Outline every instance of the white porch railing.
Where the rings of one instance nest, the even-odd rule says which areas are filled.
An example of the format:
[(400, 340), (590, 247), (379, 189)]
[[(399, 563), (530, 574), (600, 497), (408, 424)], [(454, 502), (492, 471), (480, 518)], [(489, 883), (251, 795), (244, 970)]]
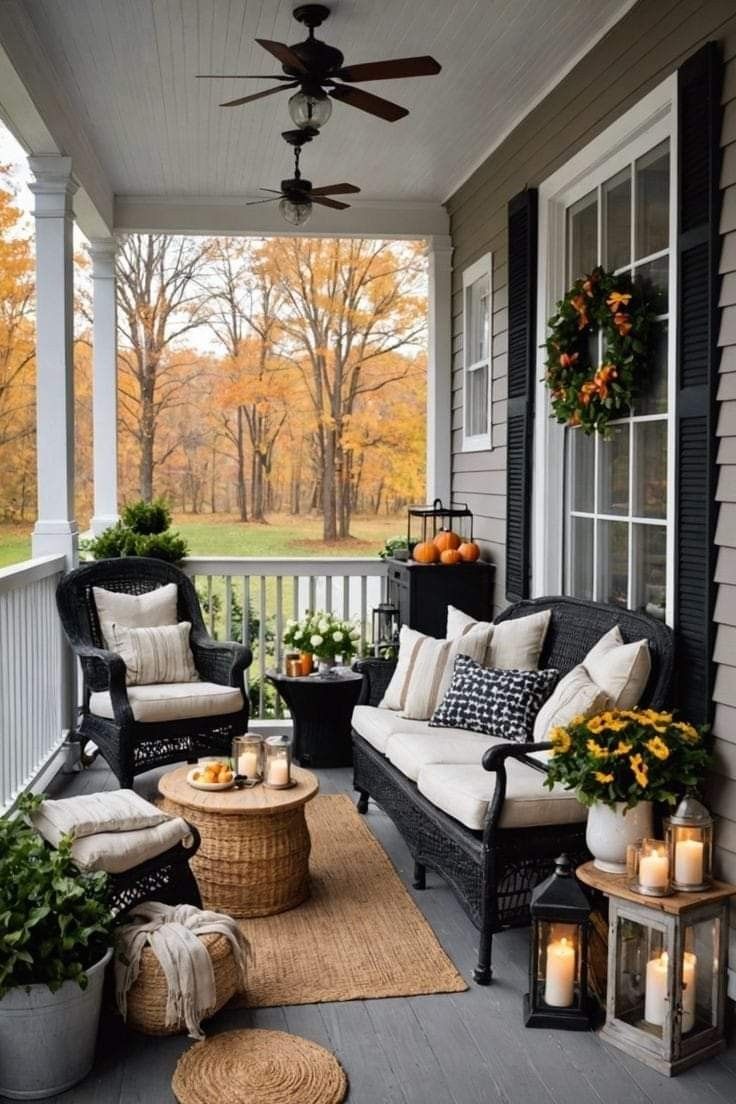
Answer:
[(267, 668), (280, 667), (283, 659), (283, 634), (287, 619), (302, 617), (306, 610), (325, 609), (340, 617), (354, 619), (361, 629), (361, 650), (365, 649), (370, 633), (370, 620), (373, 607), (386, 597), (386, 566), (379, 558), (313, 558), (189, 557), (183, 564), (184, 570), (194, 579), (209, 630), (215, 638), (237, 640), (250, 646), (255, 657), (247, 676), (253, 720), (280, 719), (286, 715), (279, 698), (265, 678)]
[(61, 628), (55, 602), (56, 585), (65, 568), (65, 557), (60, 555), (42, 557), (0, 570), (0, 809), (8, 807), (20, 792), (38, 783), (64, 740), (63, 724), (68, 682)]

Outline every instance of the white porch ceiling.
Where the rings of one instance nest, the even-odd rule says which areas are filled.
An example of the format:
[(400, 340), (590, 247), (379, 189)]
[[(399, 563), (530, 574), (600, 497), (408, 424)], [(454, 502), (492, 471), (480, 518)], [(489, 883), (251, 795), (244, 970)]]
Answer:
[[(196, 81), (197, 72), (279, 73), (278, 63), (252, 41), (257, 36), (293, 43), (304, 37), (304, 29), (290, 17), (294, 0), (14, 0), (10, 5), (22, 18), (39, 67), (55, 86), (68, 116), (79, 123), (122, 209), (133, 200), (175, 198), (195, 205), (217, 197), (232, 204), (234, 197), (256, 197), (261, 186), (273, 187), (290, 172), (291, 154), (279, 135), (290, 126), (286, 93), (240, 108), (220, 109), (218, 101), (267, 87), (267, 82)], [(423, 205), (441, 203), (517, 121), (631, 5), (631, 0), (392, 0), (331, 0), (332, 15), (316, 34), (341, 49), (350, 63), (429, 53), (444, 66), (440, 76), (372, 83), (366, 88), (410, 108), (410, 117), (390, 125), (337, 102), (322, 135), (303, 151), (303, 169), (316, 185), (348, 179), (362, 188), (361, 200)], [(12, 60), (14, 47), (0, 21), (0, 35)], [(22, 75), (26, 86), (33, 82), (32, 68), (26, 64)], [(47, 95), (29, 89), (40, 110)]]

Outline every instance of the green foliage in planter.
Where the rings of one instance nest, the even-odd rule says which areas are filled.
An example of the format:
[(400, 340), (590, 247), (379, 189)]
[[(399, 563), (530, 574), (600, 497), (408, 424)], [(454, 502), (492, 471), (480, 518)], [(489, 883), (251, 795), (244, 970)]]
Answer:
[(136, 533), (143, 535), (162, 534), (170, 527), (172, 520), (170, 509), (164, 500), (160, 498), (150, 503), (140, 500), (129, 504), (124, 507), (121, 515), (123, 524)]
[(394, 557), (402, 558), (401, 553), (408, 552), (408, 543), (406, 537), (395, 536), (397, 537), (387, 538), (383, 548), (378, 551), (379, 558), (386, 559)]
[(168, 532), (137, 536), (135, 555), (153, 558), (176, 564), (187, 555), (188, 547), (186, 542), (177, 531), (166, 531)]
[(36, 984), (46, 984), (53, 993), (67, 980), (76, 981), (83, 990), (87, 984), (87, 970), (103, 957), (112, 942), (113, 916), (107, 902), (107, 874), (80, 872), (71, 859), (71, 839), (62, 841), (57, 851), (48, 847), (40, 835), (24, 818), (42, 802), (41, 796), (25, 795), (19, 803), (19, 814), (0, 818), (0, 999), (11, 989)]
[(136, 545), (137, 537), (135, 533), (119, 521), (92, 540), (84, 542), (81, 546), (83, 551), (91, 553), (94, 559), (118, 558), (123, 556), (136, 555)]

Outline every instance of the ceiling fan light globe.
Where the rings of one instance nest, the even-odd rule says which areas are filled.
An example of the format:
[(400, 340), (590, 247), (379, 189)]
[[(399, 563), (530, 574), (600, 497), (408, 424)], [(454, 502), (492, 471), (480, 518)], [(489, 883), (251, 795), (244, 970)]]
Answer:
[(292, 120), (297, 127), (318, 130), (329, 121), (332, 111), (332, 102), (328, 96), (323, 93), (317, 94), (300, 91), (291, 96), (288, 102), (288, 108)]
[(303, 225), (310, 219), (312, 212), (312, 203), (308, 199), (297, 203), (285, 197), (280, 200), (279, 207), (280, 212), (285, 221), (292, 225), (297, 227)]

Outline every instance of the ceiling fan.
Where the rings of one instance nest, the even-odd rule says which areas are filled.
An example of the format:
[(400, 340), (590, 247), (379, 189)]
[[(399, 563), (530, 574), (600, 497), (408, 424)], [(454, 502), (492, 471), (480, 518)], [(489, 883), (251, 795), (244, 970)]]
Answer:
[(293, 13), (295, 19), (308, 27), (309, 34), (306, 40), (292, 46), (265, 39), (254, 40), (282, 63), (283, 74), (267, 78), (257, 75), (200, 75), (200, 79), (271, 79), (284, 82), (277, 86), (223, 103), (225, 107), (239, 106), (283, 91), (300, 88), (289, 100), (289, 112), (296, 126), (318, 129), (329, 120), (332, 110), (331, 98), (393, 123), (409, 114), (408, 110), (392, 102), (352, 86), (357, 82), (414, 77), (438, 74), (442, 67), (430, 55), (343, 66), (344, 57), (340, 51), (314, 37), (314, 31), (331, 13), (326, 5), (309, 3), (296, 7)]
[(295, 163), (293, 178), (282, 180), (280, 190), (262, 188), (261, 191), (274, 193), (272, 198), (251, 201), (245, 205), (252, 205), (279, 201), (280, 211), (285, 220), (295, 226), (301, 226), (311, 218), (313, 203), (338, 210), (346, 209), (351, 205), (331, 198), (335, 195), (355, 194), (360, 192), (360, 187), (347, 183), (341, 183), (314, 188), (311, 181), (302, 177), (299, 165), (302, 146), (318, 134), (317, 130), (309, 128), (302, 128), (281, 133), (285, 140), (294, 147)]

